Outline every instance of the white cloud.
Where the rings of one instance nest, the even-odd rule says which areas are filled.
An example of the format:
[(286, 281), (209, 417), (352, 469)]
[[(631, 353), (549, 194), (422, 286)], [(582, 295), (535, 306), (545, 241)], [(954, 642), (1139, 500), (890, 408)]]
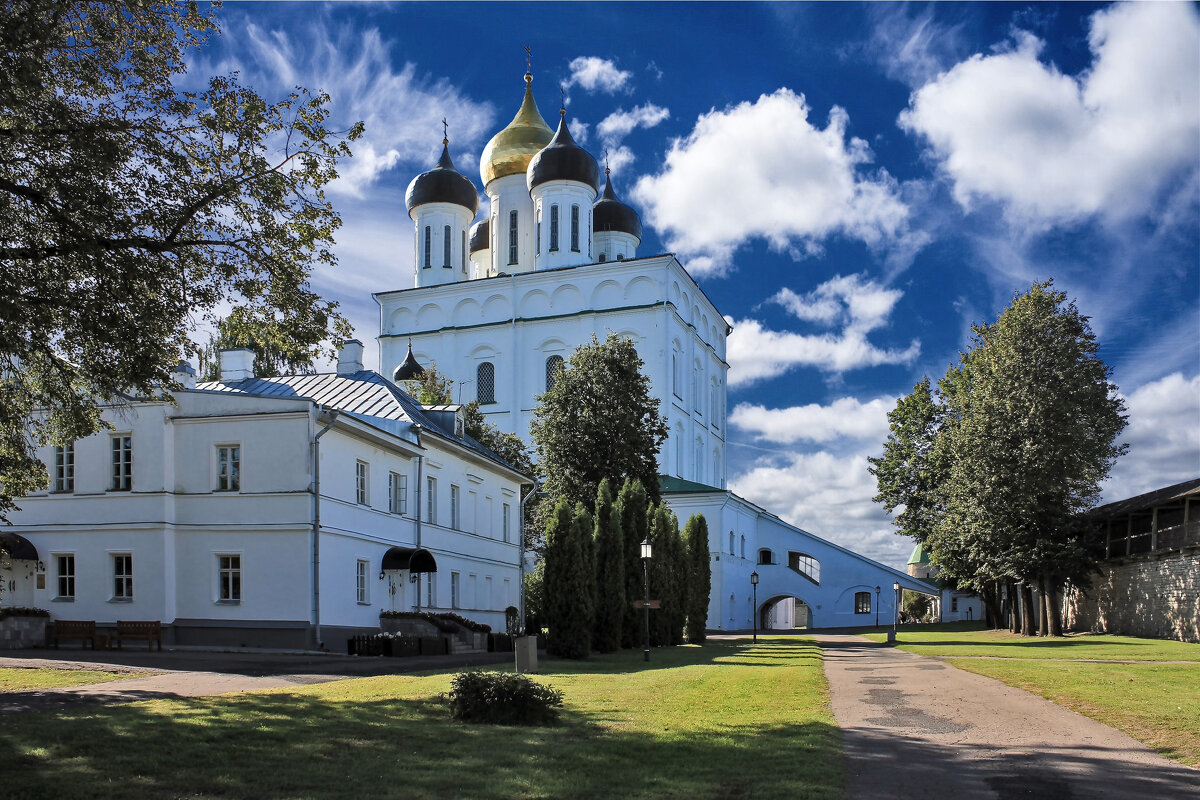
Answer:
[(1110, 7), (1092, 15), (1089, 42), (1094, 59), (1089, 69), (1074, 77), (1039, 59), (1043, 42), (1029, 32), (1017, 31), (1010, 46), (990, 55), (974, 55), (914, 92), (898, 123), (903, 129), (924, 137), (952, 184), (955, 197), (966, 208), (978, 199), (1002, 202), (1013, 221), (1053, 223), (1099, 215), (1113, 219), (1147, 215), (1161, 195), (1193, 179), (1198, 168), (1197, 141), (1200, 136), (1200, 15), (1190, 3), (1136, 3)]
[(1200, 374), (1187, 379), (1177, 372), (1143, 385), (1129, 393), (1126, 399), (1129, 423), (1120, 440), (1129, 444), (1129, 452), (1117, 461), (1108, 480), (1103, 487), (1104, 502), (1113, 502), (1200, 476)]
[(803, 441), (824, 444), (840, 439), (849, 438), (881, 442), (885, 440), (889, 431), (887, 415), (895, 406), (897, 398), (884, 396), (864, 403), (853, 397), (840, 398), (827, 405), (811, 404), (780, 409), (768, 409), (761, 405), (744, 403), (736, 405), (729, 417), (729, 423), (741, 430), (753, 434), (755, 439), (787, 444)]
[(686, 260), (693, 275), (728, 271), (736, 247), (753, 238), (762, 238), (778, 250), (802, 248), (838, 233), (877, 247), (907, 238), (908, 211), (896, 181), (883, 169), (867, 176), (860, 169), (874, 158), (865, 140), (846, 136), (849, 115), (837, 105), (831, 109), (825, 129), (815, 127), (809, 120), (809, 108), (803, 96), (784, 88), (756, 100), (700, 116), (690, 136), (673, 141), (660, 174), (641, 177), (632, 194), (645, 210), (646, 219), (659, 230), (668, 246)]
[(903, 350), (878, 348), (867, 339), (869, 332), (885, 326), (902, 293), (856, 275), (845, 276), (837, 275), (821, 284), (811, 292), (801, 295), (785, 287), (766, 301), (781, 304), (800, 320), (838, 328), (835, 332), (804, 334), (769, 330), (756, 320), (729, 321), (734, 330), (728, 339), (729, 385), (735, 386), (777, 376), (796, 366), (811, 366), (826, 372), (838, 373), (854, 369), (885, 364), (910, 364), (920, 354), (920, 341), (914, 340)]
[(937, 77), (943, 70), (943, 65), (951, 62), (962, 46), (963, 36), (962, 25), (947, 25), (935, 21), (934, 7), (926, 7), (914, 16), (910, 15), (912, 8), (908, 5), (883, 3), (868, 5), (867, 12), (872, 24), (870, 36), (867, 42), (854, 49), (881, 63), (889, 77), (917, 87)]
[(613, 61), (592, 56), (582, 56), (573, 59), (569, 65), (570, 77), (562, 82), (565, 89), (577, 85), (589, 92), (599, 91), (610, 94), (623, 89), (632, 76), (631, 72), (618, 69)]
[(636, 158), (631, 148), (625, 145), (621, 145), (610, 149), (606, 148), (604, 152), (604, 157), (606, 165), (613, 173), (620, 174), (622, 169), (628, 166), (634, 162)]
[(393, 70), (390, 46), (377, 29), (360, 30), (314, 25), (289, 31), (267, 30), (232, 11), (219, 41), (223, 52), (237, 55), (214, 64), (198, 63), (192, 71), (205, 74), (241, 71), (245, 81), (269, 98), (285, 94), (297, 84), (330, 94), (331, 128), (345, 128), (359, 120), (365, 121), (366, 134), (351, 145), (354, 156), (339, 167), (340, 178), (329, 187), (332, 192), (358, 197), (384, 172), (400, 164), (429, 168), (435, 164), (442, 137), (441, 118), (447, 118), (457, 168), (475, 180), (478, 148), (495, 127), (492, 105), (475, 102), (447, 80), (419, 74), (416, 65), (408, 63), (398, 71)]
[(597, 126), (597, 134), (607, 141), (620, 141), (637, 127), (650, 128), (659, 124), (670, 117), (669, 110), (651, 103), (647, 103), (626, 111), (622, 108), (608, 115)]
[(587, 142), (589, 134), (590, 125), (573, 116), (569, 124), (569, 129), (574, 140), (581, 145)]

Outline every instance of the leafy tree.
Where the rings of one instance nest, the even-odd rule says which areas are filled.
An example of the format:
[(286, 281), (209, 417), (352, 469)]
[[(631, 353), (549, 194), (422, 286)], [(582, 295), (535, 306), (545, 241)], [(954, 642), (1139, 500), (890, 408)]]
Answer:
[(939, 383), (935, 398), (923, 383), (898, 404), (883, 458), (872, 460), (882, 500), (890, 511), (911, 504), (915, 513), (896, 522), (929, 547), (932, 562), (960, 586), (982, 591), (994, 620), (998, 583), (1024, 582), (1022, 632), (1029, 633), (1036, 623), (1029, 586), (1040, 587), (1045, 632), (1056, 635), (1060, 629), (1057, 596), (1064, 582), (1087, 586), (1097, 555), (1090, 530), (1079, 516), (1098, 501), (1099, 486), (1125, 447), (1115, 443), (1125, 424), (1124, 407), (1097, 352), (1096, 340), (1086, 317), (1047, 281), (1018, 296), (993, 324), (974, 326), (972, 347)]
[(452, 392), (454, 381), (440, 373), (434, 363), (427, 366), (415, 377), (402, 381), (398, 384), (403, 391), (425, 406), (447, 405), (452, 403)]
[(0, 518), (14, 507), (14, 499), (47, 485), (46, 468), (34, 457), (37, 446), (83, 438), (103, 428), (97, 403), (130, 395), (150, 396), (173, 383), (170, 373), (181, 356), (195, 351), (188, 334), (218, 303), (229, 300), (276, 338), (314, 347), (325, 337), (342, 337), (349, 330), (332, 302), (322, 301), (308, 286), (313, 264), (335, 264), (330, 245), (340, 220), (323, 193), (362, 124), (340, 133), (327, 128), (327, 96), (299, 90), (271, 104), (230, 76), (212, 78), (201, 92), (177, 88), (187, 55), (218, 30), (213, 18), (192, 4), (8, 0), (0, 9), (0, 256)]
[(686, 524), (684, 535), (687, 551), (687, 614), (686, 629), (688, 641), (692, 643), (703, 643), (705, 639), (707, 619), (711, 592), (711, 571), (708, 529), (706, 519), (702, 514), (693, 514)]
[[(218, 381), (220, 377), (219, 351), (227, 349), (247, 348), (255, 352), (254, 377), (263, 377), (310, 372), (314, 370), (314, 361), (320, 354), (319, 343), (324, 331), (314, 331), (297, 339), (272, 322), (250, 317), (251, 309), (237, 308), (227, 317), (217, 320), (217, 331), (202, 348), (199, 355), (199, 381)], [(350, 334), (348, 327), (343, 333)]]
[(582, 504), (576, 504), (573, 515), (570, 503), (566, 498), (558, 498), (546, 530), (544, 589), (546, 620), (549, 630), (547, 649), (550, 654), (566, 658), (580, 659), (589, 656), (593, 613), (592, 600), (594, 593), (593, 567), (584, 543), (592, 538), (592, 519)]
[(686, 584), (685, 567), (677, 519), (665, 504), (654, 505), (649, 513), (653, 554), (650, 563), (650, 579), (651, 597), (660, 601), (661, 607), (651, 614), (651, 643), (656, 646), (668, 646), (682, 643), (684, 619), (686, 614), (684, 593)]
[(533, 476), (537, 474), (537, 469), (531, 458), (528, 445), (518, 435), (502, 431), (495, 425), (487, 421), (481, 411), (477, 401), (471, 401), (463, 407), (464, 428), (466, 433), (526, 475)]
[(618, 497), (617, 504), (623, 541), (625, 594), (626, 602), (622, 627), (621, 648), (637, 648), (642, 645), (644, 633), (644, 613), (633, 606), (635, 600), (643, 598), (645, 573), (641, 557), (641, 545), (649, 536), (649, 500), (641, 482), (633, 478), (626, 478)]
[(931, 604), (928, 596), (922, 593), (910, 591), (905, 591), (903, 595), (902, 612), (909, 621), (925, 621), (931, 610)]
[(611, 652), (620, 648), (622, 641), (622, 630), (626, 609), (625, 553), (621, 525), (620, 509), (615, 506), (608, 478), (601, 482), (596, 501), (595, 524), (595, 541), (596, 593), (595, 624), (593, 632), (593, 648), (600, 652)]
[(526, 618), (524, 622), (525, 630), (528, 635), (536, 635), (540, 633), (545, 625), (546, 616), (545, 581), (545, 563), (544, 559), (537, 562), (534, 568), (525, 574), (525, 608)]
[(658, 411), (658, 400), (651, 396), (649, 379), (641, 373), (642, 363), (632, 341), (611, 333), (603, 344), (592, 337), (592, 341), (577, 348), (551, 388), (539, 397), (531, 430), (539, 466), (546, 477), (545, 490), (550, 497), (565, 496), (575, 502), (593, 504), (600, 483), (605, 477), (618, 482), (629, 476), (640, 480), (651, 499), (658, 502), (657, 452), (668, 431)]

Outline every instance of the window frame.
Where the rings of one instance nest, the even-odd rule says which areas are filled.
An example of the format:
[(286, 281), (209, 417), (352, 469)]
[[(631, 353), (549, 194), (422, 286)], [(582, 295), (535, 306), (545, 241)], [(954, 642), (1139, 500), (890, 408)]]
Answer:
[(111, 435), (112, 451), (111, 478), (109, 491), (131, 491), (133, 474), (132, 433), (120, 433)]
[[(132, 602), (134, 598), (134, 576), (132, 552), (110, 552), (111, 573), (113, 580), (112, 587), (113, 591), (110, 597), (110, 602)], [(127, 571), (119, 569), (119, 567), (127, 567)]]
[(872, 613), (871, 606), (871, 591), (859, 591), (854, 593), (854, 612), (856, 615), (861, 614), (868, 614)]
[[(56, 594), (53, 600), (60, 602), (74, 602), (76, 598), (76, 570), (75, 553), (53, 553), (56, 575), (55, 586)], [(65, 564), (70, 567), (68, 571), (63, 570)]]
[(74, 493), (74, 458), (75, 454), (74, 447), (74, 442), (64, 445), (58, 445), (54, 447), (54, 472), (53, 493)]
[(369, 463), (361, 459), (356, 459), (355, 488), (356, 492), (355, 496), (357, 505), (370, 506), (369, 475), (370, 471), (370, 467)]
[(556, 353), (548, 356), (545, 361), (545, 391), (548, 392), (552, 390), (556, 384), (556, 374), (558, 370), (565, 369), (565, 359), (560, 355)]
[(508, 245), (509, 255), (508, 265), (514, 265), (518, 264), (519, 256), (519, 217), (517, 209), (511, 209), (509, 216), (509, 241)]
[(443, 244), (444, 254), (444, 262), (443, 267), (447, 269), (452, 269), (452, 229), (450, 225), (444, 225), (444, 240)]
[(215, 602), (219, 605), (240, 605), (243, 597), (243, 577), (242, 554), (238, 552), (219, 552), (214, 554), (216, 559), (216, 581)]
[(427, 476), (427, 498), (426, 521), (430, 524), (437, 525), (437, 478), (432, 476)]
[(548, 248), (548, 252), (557, 252), (559, 249), (559, 204), (551, 204), (550, 211), (550, 236)]
[(370, 571), (369, 559), (359, 558), (356, 561), (355, 585), (356, 587), (356, 602), (360, 605), (370, 605), (369, 578)]
[(580, 216), (578, 204), (572, 204), (571, 209), (571, 248), (572, 252), (580, 252), (579, 242), (580, 240)]
[[(240, 492), (240, 443), (228, 443), (215, 445), (216, 457), (216, 478), (214, 491), (221, 492)], [(232, 470), (226, 474), (225, 469), (227, 462), (232, 465)], [(223, 455), (228, 451), (228, 456)]]
[(510, 543), (511, 532), (510, 529), (510, 518), (511, 508), (510, 503), (504, 502), (506, 503), (502, 503), (502, 529), (503, 541), (506, 543)]
[(407, 514), (407, 478), (408, 474), (391, 471), (389, 475), (389, 512), (403, 516)]
[(460, 505), (461, 497), (461, 489), (458, 485), (450, 484), (450, 528), (457, 531), (461, 529), (461, 509)]
[(496, 404), (495, 377), (495, 364), (490, 361), (481, 361), (476, 368), (476, 382), (477, 402), (481, 405)]
[(422, 264), (422, 268), (427, 269), (431, 268), (431, 226), (427, 224), (424, 228), (424, 248)]
[(457, 610), (461, 608), (461, 577), (460, 573), (456, 571), (451, 571), (451, 608)]

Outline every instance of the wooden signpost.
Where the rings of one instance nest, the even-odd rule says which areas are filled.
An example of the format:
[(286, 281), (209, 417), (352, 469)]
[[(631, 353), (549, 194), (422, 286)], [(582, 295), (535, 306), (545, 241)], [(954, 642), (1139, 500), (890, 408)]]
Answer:
[(661, 609), (661, 601), (657, 600), (651, 600), (647, 602), (643, 600), (635, 600), (633, 604), (635, 609), (645, 609), (643, 608), (657, 609)]

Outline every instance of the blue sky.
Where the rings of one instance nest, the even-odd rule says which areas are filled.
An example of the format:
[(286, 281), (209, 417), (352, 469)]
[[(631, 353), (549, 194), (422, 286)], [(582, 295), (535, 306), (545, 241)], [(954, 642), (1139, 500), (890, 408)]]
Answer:
[(411, 227), (402, 198), (410, 178), (435, 164), (446, 116), (455, 164), (478, 184), (478, 154), (520, 105), (527, 44), (532, 50), (535, 97), (548, 120), (565, 97), (572, 133), (600, 159), (607, 151), (617, 193), (641, 212), (646, 235), (638, 253), (675, 252), (735, 328), (729, 340), (729, 486), (795, 524), (896, 566), (912, 549), (875, 505), (865, 458), (880, 452), (889, 408), (925, 374), (938, 378), (969, 341), (971, 323), (989, 321), (1033, 281), (1052, 278), (1089, 317), (1130, 411), (1129, 450), (1104, 489), (1108, 501), (1200, 475), (1200, 15), (1193, 4), (621, 4), (230, 3), (218, 12), (224, 32), (194, 62), (192, 79), (234, 70), (269, 99), (296, 85), (329, 91), (337, 122), (366, 121), (367, 132), (331, 193), (345, 223), (338, 236), (339, 267), (313, 277), (319, 292), (340, 301), (373, 359), (378, 314), (370, 292), (411, 286)]

